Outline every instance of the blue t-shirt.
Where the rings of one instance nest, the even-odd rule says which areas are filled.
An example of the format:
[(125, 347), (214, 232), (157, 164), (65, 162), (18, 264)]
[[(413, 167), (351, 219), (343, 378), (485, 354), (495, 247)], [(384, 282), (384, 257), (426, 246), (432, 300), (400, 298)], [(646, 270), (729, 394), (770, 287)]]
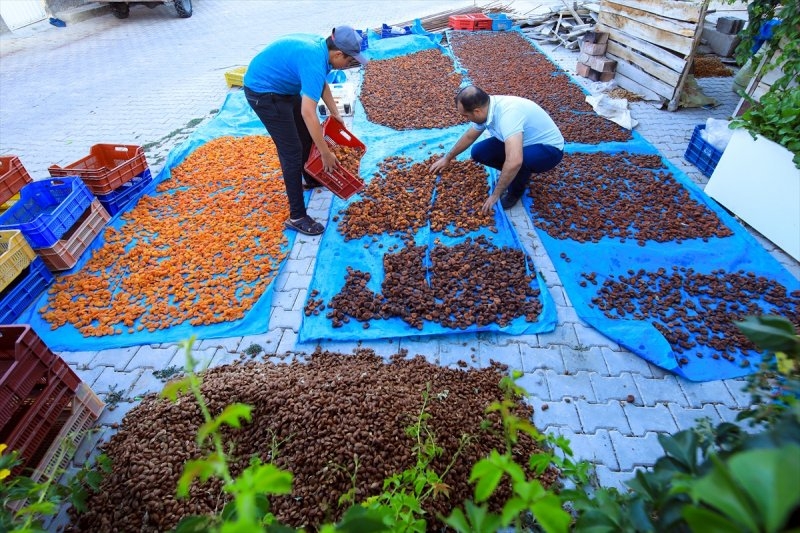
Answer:
[(479, 131), (488, 130), (491, 135), (503, 142), (508, 138), (518, 133), (523, 132), (523, 146), (529, 146), (535, 144), (551, 145), (560, 149), (564, 149), (564, 139), (559, 129), (550, 116), (536, 103), (527, 99), (514, 96), (491, 95), (487, 119), (484, 124), (472, 124), (475, 129)]
[(287, 95), (301, 95), (316, 101), (320, 100), (327, 75), (332, 69), (328, 59), (328, 51), (324, 37), (307, 34), (293, 34), (282, 37), (269, 45), (252, 59), (248, 67), (243, 80), (245, 86), (254, 92), (263, 93), (268, 92)]

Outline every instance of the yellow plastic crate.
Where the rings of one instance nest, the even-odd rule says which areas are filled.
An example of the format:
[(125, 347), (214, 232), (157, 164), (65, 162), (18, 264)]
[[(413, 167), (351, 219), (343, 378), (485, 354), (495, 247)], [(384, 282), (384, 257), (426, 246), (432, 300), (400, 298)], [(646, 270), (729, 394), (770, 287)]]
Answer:
[(237, 67), (226, 72), (225, 77), (227, 85), (231, 88), (235, 86), (242, 87), (243, 85), (243, 79), (247, 69), (246, 65), (241, 67)]
[(2, 230), (0, 233), (0, 292), (9, 286), (31, 262), (32, 260), (36, 258), (36, 254), (25, 239), (20, 230)]
[(14, 203), (18, 201), (20, 197), (20, 193), (16, 193), (8, 200), (2, 204), (0, 204), (0, 214), (4, 213), (7, 209), (14, 205)]

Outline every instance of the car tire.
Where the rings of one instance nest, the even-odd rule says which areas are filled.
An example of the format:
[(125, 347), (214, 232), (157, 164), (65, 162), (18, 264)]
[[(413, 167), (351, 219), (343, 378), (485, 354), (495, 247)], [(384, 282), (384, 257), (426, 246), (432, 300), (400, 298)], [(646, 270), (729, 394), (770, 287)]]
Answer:
[(177, 13), (180, 18), (188, 18), (192, 16), (192, 5), (191, 0), (174, 0), (174, 5)]
[(130, 11), (130, 7), (127, 3), (115, 2), (111, 2), (109, 6), (113, 15), (119, 19), (124, 19), (128, 18)]

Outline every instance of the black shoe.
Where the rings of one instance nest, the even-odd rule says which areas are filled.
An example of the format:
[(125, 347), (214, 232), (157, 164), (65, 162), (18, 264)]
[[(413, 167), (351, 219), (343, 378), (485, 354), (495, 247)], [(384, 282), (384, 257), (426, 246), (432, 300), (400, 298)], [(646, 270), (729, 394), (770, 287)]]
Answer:
[(316, 180), (310, 180), (306, 178), (303, 185), (304, 190), (312, 190), (316, 188), (323, 187), (323, 184)]
[(521, 195), (517, 195), (506, 191), (501, 197), (500, 202), (501, 206), (506, 210), (512, 208), (519, 200)]

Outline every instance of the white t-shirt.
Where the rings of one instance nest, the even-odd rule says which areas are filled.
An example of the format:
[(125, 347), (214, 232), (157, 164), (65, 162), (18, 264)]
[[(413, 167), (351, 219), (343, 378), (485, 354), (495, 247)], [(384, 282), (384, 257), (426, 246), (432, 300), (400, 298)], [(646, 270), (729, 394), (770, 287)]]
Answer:
[(550, 116), (535, 102), (520, 97), (503, 95), (491, 95), (486, 123), (482, 124), (473, 123), (472, 126), (479, 131), (488, 130), (491, 135), (503, 142), (509, 137), (521, 132), (523, 133), (523, 146), (538, 144), (550, 145), (563, 150), (564, 146), (564, 137)]

